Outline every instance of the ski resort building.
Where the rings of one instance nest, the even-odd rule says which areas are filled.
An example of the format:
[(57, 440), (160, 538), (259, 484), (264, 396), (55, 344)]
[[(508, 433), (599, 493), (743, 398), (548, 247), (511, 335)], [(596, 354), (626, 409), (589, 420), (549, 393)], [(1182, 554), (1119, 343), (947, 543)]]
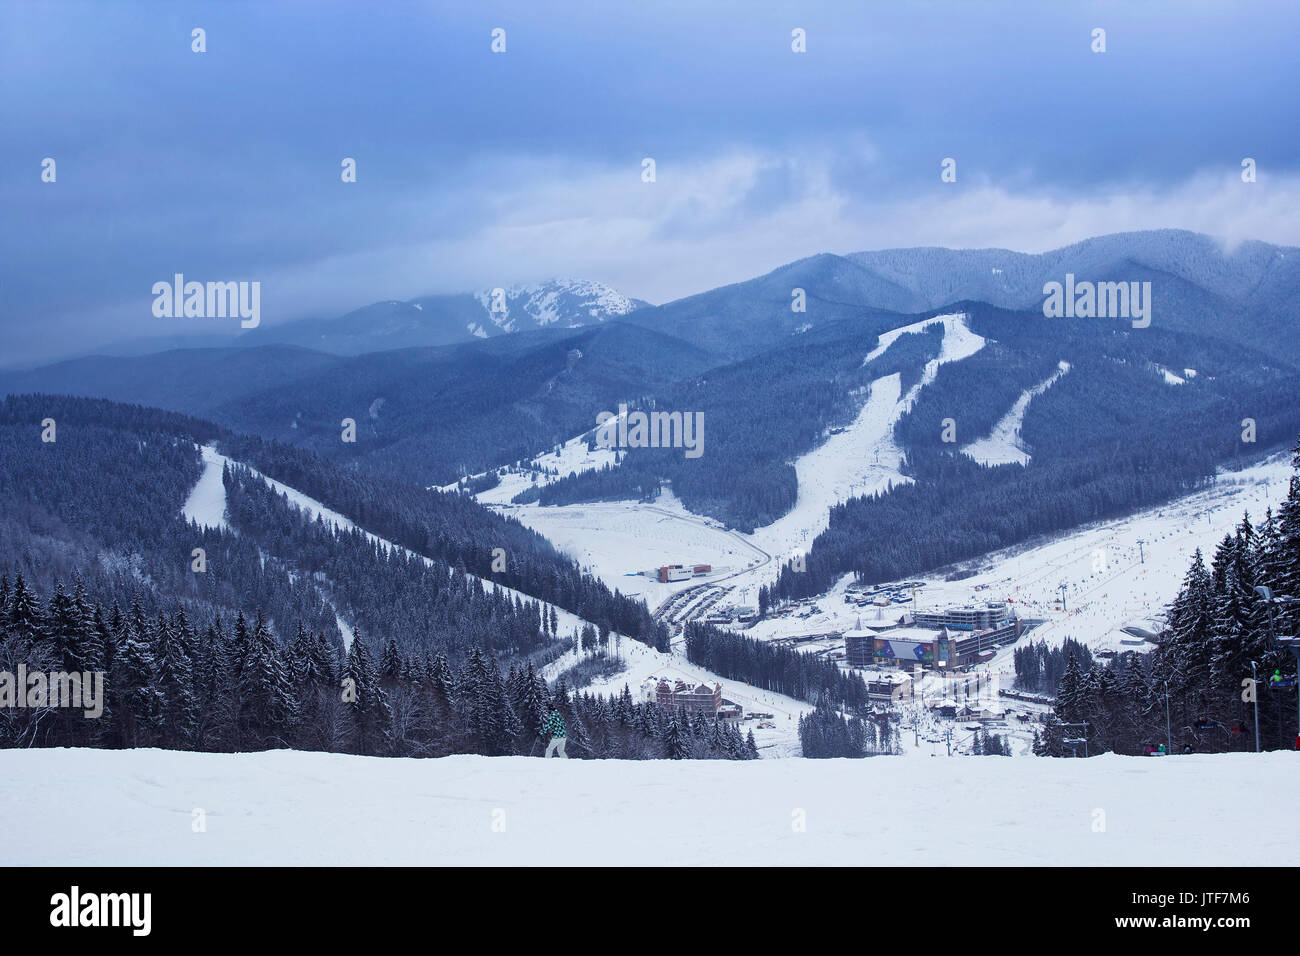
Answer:
[(991, 658), (998, 648), (1019, 639), (1021, 622), (1013, 618), (996, 626), (974, 629), (951, 629), (947, 627), (903, 626), (879, 629), (859, 628), (845, 632), (845, 657), (848, 664), (854, 667), (880, 666), (907, 667), (918, 665), (929, 668), (938, 667), (957, 669), (973, 666)]
[[(680, 680), (672, 681), (651, 678), (642, 684), (642, 698), (647, 702), (652, 702), (666, 709), (719, 716), (724, 704), (721, 685), (715, 682), (712, 686), (704, 683), (694, 684)], [(741, 716), (739, 705), (729, 704), (735, 711), (720, 714), (727, 719), (737, 719)]]
[(916, 611), (914, 621), (917, 626), (971, 631), (995, 629), (1010, 621), (1015, 619), (1014, 611), (1005, 604), (992, 602), (984, 604), (950, 608), (939, 611)]
[(911, 696), (913, 692), (913, 683), (910, 676), (897, 670), (873, 675), (867, 679), (868, 698), (871, 702), (888, 704), (897, 703), (906, 698)]
[(705, 576), (712, 572), (712, 565), (704, 564), (687, 565), (677, 564), (658, 567), (653, 574), (661, 583), (668, 583), (688, 580), (693, 577)]

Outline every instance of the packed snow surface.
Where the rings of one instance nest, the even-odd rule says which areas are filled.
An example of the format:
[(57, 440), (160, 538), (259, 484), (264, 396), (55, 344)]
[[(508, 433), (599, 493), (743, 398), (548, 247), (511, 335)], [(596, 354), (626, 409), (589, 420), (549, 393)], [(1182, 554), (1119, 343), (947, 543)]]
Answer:
[(188, 520), (197, 522), (200, 526), (225, 530), (229, 527), (225, 517), (226, 505), (226, 495), (222, 477), (223, 467), (226, 459), (210, 447), (202, 447), (201, 451), (204, 470), (182, 509), (183, 516)]
[[(145, 750), (0, 750), (0, 800), (5, 808), (4, 862), (10, 865), (741, 865), (978, 865), (1288, 866), (1300, 850), (1293, 796), (1300, 784), (1300, 756), (1290, 753), (1015, 760), (994, 757), (781, 761), (599, 761), (461, 756), (433, 759), (380, 758), (287, 751), (246, 754), (207, 754)], [(1242, 839), (1238, 828), (1224, 824), (1247, 810), (1257, 839)]]

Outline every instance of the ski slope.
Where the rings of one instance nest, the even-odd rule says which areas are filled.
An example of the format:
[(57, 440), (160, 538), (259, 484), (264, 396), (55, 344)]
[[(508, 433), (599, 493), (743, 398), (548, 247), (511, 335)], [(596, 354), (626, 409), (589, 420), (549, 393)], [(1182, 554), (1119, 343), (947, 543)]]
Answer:
[[(904, 452), (893, 440), (893, 425), (910, 409), (923, 388), (934, 380), (941, 365), (974, 355), (986, 342), (967, 327), (964, 313), (938, 316), (884, 333), (868, 359), (879, 356), (902, 335), (939, 323), (945, 329), (939, 356), (926, 363), (921, 379), (904, 394), (899, 373), (874, 379), (865, 402), (852, 423), (794, 462), (798, 486), (796, 504), (785, 516), (749, 535), (729, 531), (718, 522), (690, 512), (667, 490), (651, 505), (630, 501), (551, 506), (507, 506), (510, 514), (549, 539), (612, 588), (644, 597), (654, 607), (697, 580), (669, 585), (628, 574), (670, 563), (709, 563), (719, 570), (704, 580), (723, 581), (734, 588), (733, 602), (756, 605), (758, 588), (774, 576), (776, 565), (803, 550), (828, 526), (830, 508), (852, 497), (877, 492), (911, 480), (899, 472)], [(589, 454), (577, 439), (565, 444), (561, 470), (602, 466), (605, 449)], [(519, 490), (504, 485), (477, 496), (481, 502), (502, 505)], [(548, 456), (538, 456), (534, 461), (545, 463)]]
[[(1032, 640), (1058, 644), (1068, 636), (1096, 650), (1149, 650), (1151, 646), (1120, 630), (1127, 625), (1156, 618), (1176, 594), (1198, 546), (1208, 562), (1223, 535), (1231, 533), (1247, 510), (1257, 524), (1268, 506), (1276, 509), (1286, 494), (1291, 471), (1287, 454), (1279, 454), (1249, 468), (1220, 472), (1213, 487), (1125, 518), (1095, 523), (1055, 537), (996, 552), (960, 565), (969, 576), (951, 582), (936, 574), (916, 576), (915, 608), (926, 610), (984, 602), (1008, 603), (1022, 619), (1042, 620), (1015, 645), (1006, 646), (982, 671), (999, 675), (1009, 688), (1014, 648)], [(770, 640), (792, 635), (889, 626), (914, 609), (910, 602), (861, 609), (843, 599), (852, 577), (846, 574), (829, 593), (800, 607), (817, 606), (819, 612), (764, 620), (746, 633), (757, 639)], [(810, 651), (833, 649), (840, 641), (809, 645)]]
[[(287, 751), (225, 754), (132, 750), (0, 750), (0, 801), (5, 807), (5, 862), (11, 866), (456, 865), (563, 865), (788, 866), (803, 865), (1290, 866), (1300, 851), (1293, 796), (1300, 786), (1300, 761), (1293, 752), (1010, 761), (993, 757), (780, 761), (597, 761), (467, 756), (434, 759), (384, 758)], [(1248, 808), (1255, 839), (1245, 839), (1223, 819)]]
[(1030, 456), (1023, 448), (1020, 442), (1020, 430), (1029, 405), (1032, 399), (1042, 394), (1071, 369), (1068, 362), (1060, 361), (1057, 372), (1039, 384), (1023, 392), (1006, 415), (995, 424), (989, 436), (962, 448), (961, 452), (986, 466), (1013, 463), (1028, 465)]
[[(905, 453), (892, 437), (895, 424), (912, 408), (922, 390), (934, 380), (941, 365), (971, 357), (985, 345), (985, 339), (968, 329), (964, 313), (939, 316), (880, 335), (880, 343), (865, 361), (878, 357), (903, 334), (940, 323), (945, 330), (939, 355), (926, 363), (920, 380), (902, 395), (900, 374), (894, 373), (874, 380), (866, 403), (850, 426), (795, 462), (798, 484), (796, 504), (786, 515), (769, 525), (755, 529), (751, 539), (758, 547), (785, 560), (811, 547), (812, 541), (829, 526), (830, 508), (853, 497), (886, 491), (889, 487), (912, 481), (899, 470)], [(761, 581), (756, 577), (738, 586), (743, 600), (754, 604)]]
[[(221, 454), (212, 445), (201, 448), (205, 469), (183, 507), (185, 517), (198, 521), (201, 525), (231, 530), (225, 519), (226, 497), (221, 477), (224, 466), (241, 464)], [(339, 531), (360, 530), (372, 544), (417, 557), (428, 565), (436, 565), (435, 561), (359, 527), (355, 522), (311, 497), (246, 465), (242, 465), (278, 493), (285, 495), (290, 503), (312, 520), (320, 519), (323, 523)], [(581, 628), (586, 622), (571, 612), (555, 606), (560, 633), (566, 636)], [(529, 601), (537, 600), (530, 596), (487, 579), (481, 579), (486, 588), (498, 588), (514, 597)], [(350, 647), (354, 629), (335, 609), (335, 613), (346, 647)], [(543, 608), (552, 606), (543, 601)]]
[(231, 530), (226, 518), (226, 495), (222, 477), (222, 472), (225, 459), (210, 446), (205, 446), (200, 449), (204, 466), (203, 472), (182, 508), (182, 514), (187, 520), (197, 522), (200, 527), (215, 528), (221, 530)]

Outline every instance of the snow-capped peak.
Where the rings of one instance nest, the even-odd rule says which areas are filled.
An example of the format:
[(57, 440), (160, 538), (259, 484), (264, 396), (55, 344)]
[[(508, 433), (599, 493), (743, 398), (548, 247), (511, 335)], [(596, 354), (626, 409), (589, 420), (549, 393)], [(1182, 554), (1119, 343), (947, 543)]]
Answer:
[(558, 324), (565, 327), (576, 327), (628, 314), (640, 304), (598, 281), (557, 278), (545, 282), (483, 290), (474, 295), (487, 313), (491, 323), (506, 332), (519, 330), (521, 320), (540, 327)]

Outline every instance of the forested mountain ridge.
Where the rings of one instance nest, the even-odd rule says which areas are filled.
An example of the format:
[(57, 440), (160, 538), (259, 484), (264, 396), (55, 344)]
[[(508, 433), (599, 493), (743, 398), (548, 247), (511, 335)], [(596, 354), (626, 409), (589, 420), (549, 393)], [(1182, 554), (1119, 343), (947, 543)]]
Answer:
[[(1117, 516), (1197, 489), (1221, 466), (1247, 463), (1283, 447), (1300, 428), (1300, 370), (1246, 346), (1232, 346), (1200, 335), (1154, 328), (1134, 329), (1120, 320), (1047, 320), (1037, 313), (1019, 313), (965, 302), (970, 328), (987, 339), (985, 348), (964, 360), (944, 365), (894, 427), (894, 437), (907, 452), (903, 472), (914, 481), (883, 493), (851, 499), (831, 509), (829, 528), (815, 540), (803, 572), (785, 568), (773, 590), (775, 597), (800, 597), (821, 593), (846, 571), (872, 583), (931, 569), (1080, 524)], [(1019, 431), (1023, 447), (1033, 456), (1028, 464), (981, 465), (959, 451), (961, 445), (987, 434), (1017, 394), (1047, 377), (1059, 360), (1069, 362), (1072, 370), (1030, 403)], [(1194, 371), (1180, 384), (1171, 384), (1160, 368)], [(945, 441), (947, 422), (956, 429), (956, 441)]]
[(706, 425), (704, 453), (698, 458), (685, 457), (681, 448), (630, 448), (616, 467), (570, 477), (520, 495), (516, 501), (564, 504), (578, 501), (653, 498), (666, 480), (689, 510), (712, 516), (746, 532), (777, 519), (793, 507), (798, 491), (793, 459), (819, 445), (831, 429), (847, 425), (860, 410), (871, 381), (897, 372), (905, 390), (919, 379), (924, 365), (939, 354), (943, 335), (940, 325), (900, 337), (889, 349), (865, 365), (863, 359), (876, 344), (877, 334), (840, 325), (835, 333), (798, 340), (780, 349), (716, 369), (666, 389), (634, 407), (684, 409), (703, 414)]
[[(368, 639), (396, 641), (403, 648), (440, 648), (455, 662), (471, 647), (524, 656), (557, 640), (555, 617), (541, 603), (555, 604), (603, 627), (653, 643), (660, 637), (643, 605), (613, 593), (559, 554), (541, 536), (462, 497), (379, 480), (373, 485), (301, 451), (231, 434), (218, 426), (156, 410), (61, 396), (12, 396), (0, 402), (0, 564), (42, 589), (80, 577), (92, 599), (108, 604), (139, 600), (150, 613), (186, 608), (191, 616), (263, 612), (282, 639), (298, 622), (334, 641), (341, 639), (337, 616), (362, 624)], [(180, 513), (202, 470), (197, 444), (215, 444), (278, 480), (299, 482), (331, 507), (421, 557), (377, 546), (363, 534), (314, 522), (245, 468), (226, 469), (223, 479), (228, 527), (197, 527)], [(493, 570), (494, 548), (504, 554), (504, 571)], [(52, 441), (42, 441), (43, 421), (53, 421)], [(203, 571), (194, 570), (195, 548), (204, 549)], [(525, 593), (528, 600), (494, 588), (496, 583)]]
[[(1087, 281), (1152, 281), (1153, 325), (1172, 331), (1183, 330), (1266, 349), (1293, 363), (1300, 360), (1300, 346), (1288, 333), (1300, 320), (1300, 249), (1251, 241), (1229, 249), (1212, 237), (1180, 230), (1158, 230), (1101, 236), (1038, 255), (995, 249), (904, 248), (843, 255), (821, 254), (789, 264), (757, 278), (636, 312), (629, 319), (735, 358), (771, 348), (803, 326), (878, 315), (882, 312), (923, 313), (968, 299), (1012, 310), (1040, 309), (1046, 282), (1064, 282), (1067, 272)], [(792, 311), (794, 289), (804, 290), (805, 312)]]
[[(464, 475), (530, 457), (593, 426), (596, 412), (629, 397), (651, 394), (670, 383), (712, 367), (717, 360), (693, 346), (640, 327), (612, 321), (594, 327), (523, 332), (474, 343), (426, 349), (402, 349), (341, 358), (287, 346), (240, 349), (180, 350), (135, 358), (103, 357), (75, 360), (25, 372), (0, 373), (0, 393), (62, 393), (150, 405), (201, 417), (239, 432), (307, 449), (322, 457), (425, 486), (449, 483)], [(357, 422), (355, 444), (339, 441), (344, 418)]]

